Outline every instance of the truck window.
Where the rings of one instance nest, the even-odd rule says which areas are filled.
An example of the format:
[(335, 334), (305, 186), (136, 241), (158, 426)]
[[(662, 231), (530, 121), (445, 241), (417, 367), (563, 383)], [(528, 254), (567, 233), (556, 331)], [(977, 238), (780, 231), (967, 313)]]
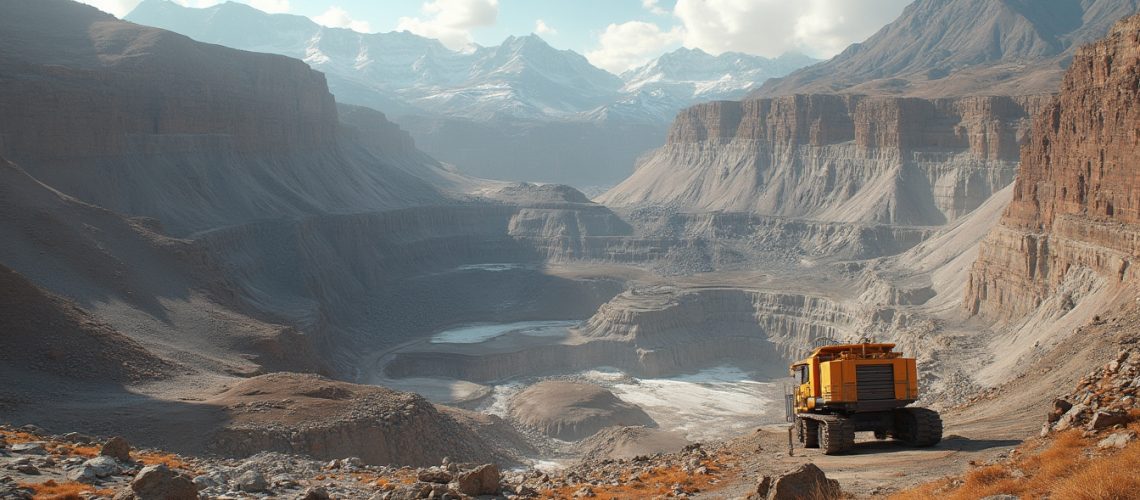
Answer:
[(806, 365), (801, 365), (796, 367), (796, 380), (798, 384), (804, 384), (808, 383), (808, 370)]

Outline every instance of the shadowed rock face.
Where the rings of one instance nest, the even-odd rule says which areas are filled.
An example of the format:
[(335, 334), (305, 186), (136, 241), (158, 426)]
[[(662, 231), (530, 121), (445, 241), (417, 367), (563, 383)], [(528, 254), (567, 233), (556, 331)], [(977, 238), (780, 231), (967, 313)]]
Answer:
[(662, 205), (695, 211), (724, 210), (831, 221), (924, 225), (942, 225), (971, 211), (1014, 179), (1020, 141), (1029, 126), (1029, 115), (1044, 102), (1043, 98), (982, 97), (928, 100), (923, 99), (829, 95), (802, 95), (780, 98), (701, 104), (681, 112), (670, 131), (668, 143), (642, 163), (631, 177), (598, 199), (609, 205)]
[(123, 22), (93, 8), (76, 6), (65, 0), (32, 1), (5, 4), (5, 16), (0, 22), (6, 47), (0, 50), (0, 65), (8, 75), (0, 97), (6, 119), (0, 127), (4, 145), (15, 161), (119, 156), (138, 149), (167, 151), (195, 148), (194, 136), (211, 135), (217, 145), (226, 145), (238, 151), (271, 151), (328, 147), (336, 142), (336, 108), (323, 75), (308, 68), (303, 62), (283, 57), (248, 53), (200, 43), (173, 33)]
[[(0, 25), (0, 70), (5, 76), (0, 92), (0, 153), (41, 181), (82, 200), (122, 213), (159, 218), (170, 232), (182, 235), (206, 228), (268, 218), (330, 212), (360, 212), (441, 200), (432, 184), (439, 165), (413, 157), (424, 175), (392, 165), (408, 155), (405, 133), (373, 127), (366, 136), (342, 132), (335, 104), (322, 75), (298, 60), (199, 43), (181, 35), (120, 21), (95, 9), (65, 0), (6, 3)], [(354, 144), (365, 139), (388, 151), (380, 155)]]
[(1065, 280), (1080, 271), (1091, 271), (1109, 284), (1135, 283), (1137, 277), (1133, 261), (1140, 246), (1140, 148), (1136, 139), (1140, 120), (1140, 17), (1135, 16), (1118, 23), (1106, 39), (1078, 50), (1058, 97), (1037, 115), (1032, 136), (1023, 152), (1022, 164), (1011, 202), (1001, 222), (984, 241), (970, 278), (965, 305), (970, 312), (1020, 315), (1036, 307)]
[[(20, 370), (24, 378), (30, 374), (53, 375), (94, 382), (132, 382), (164, 376), (176, 366), (158, 358), (137, 343), (94, 318), (68, 301), (47, 293), (7, 267), (0, 265), (0, 312), (0, 328), (4, 333), (0, 338), (0, 357), (6, 372), (10, 369)], [(6, 373), (7, 380), (15, 380), (16, 373)]]

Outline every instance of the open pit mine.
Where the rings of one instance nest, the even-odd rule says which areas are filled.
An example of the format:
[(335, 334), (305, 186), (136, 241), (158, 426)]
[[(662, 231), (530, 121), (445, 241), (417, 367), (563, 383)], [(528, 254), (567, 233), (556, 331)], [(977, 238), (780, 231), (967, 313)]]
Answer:
[[(643, 154), (627, 178), (593, 199), (571, 186), (479, 179), (431, 157), (381, 111), (336, 102), (324, 75), (300, 60), (203, 43), (174, 32), (135, 24), (72, 0), (0, 1), (0, 498), (378, 498), (784, 498), (823, 497), (978, 498), (999, 493), (1034, 497), (1083, 484), (1109, 484), (1087, 498), (1126, 498), (1137, 489), (1140, 349), (1136, 259), (1140, 257), (1140, 19), (1135, 1), (916, 0), (876, 35), (823, 63), (762, 84), (745, 100), (699, 103), (678, 113), (661, 147)], [(919, 406), (938, 410), (945, 426), (941, 441), (914, 448), (866, 431), (835, 454), (791, 444), (785, 398), (795, 383), (788, 366), (827, 344), (884, 344), (916, 361)], [(995, 40), (984, 48), (971, 41), (983, 33)], [(1116, 463), (1123, 471), (1093, 481)], [(991, 78), (993, 93), (974, 84)]]

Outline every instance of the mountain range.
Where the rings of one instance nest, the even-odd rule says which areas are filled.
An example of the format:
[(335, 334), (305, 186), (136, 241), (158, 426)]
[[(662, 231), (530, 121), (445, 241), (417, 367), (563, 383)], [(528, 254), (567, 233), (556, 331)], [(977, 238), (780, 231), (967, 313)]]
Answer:
[(1137, 0), (917, 0), (906, 8), (900, 17), (863, 42), (854, 44), (828, 61), (796, 71), (785, 77), (768, 81), (752, 93), (753, 98), (808, 93), (886, 94), (937, 97), (976, 95), (1026, 95), (1055, 93), (1077, 47), (1101, 38), (1115, 21), (1135, 12), (1140, 5)]
[(637, 156), (663, 143), (667, 125), (679, 110), (699, 101), (739, 98), (763, 81), (815, 62), (804, 55), (790, 54), (773, 59), (730, 52), (715, 57), (700, 50), (680, 49), (618, 76), (594, 66), (575, 51), (554, 49), (536, 34), (507, 38), (501, 45), (454, 51), (435, 40), (406, 32), (363, 34), (348, 29), (323, 27), (303, 16), (264, 13), (244, 4), (229, 2), (203, 9), (189, 8), (167, 0), (144, 0), (124, 19), (177, 32), (201, 41), (247, 50), (279, 54), (300, 59), (325, 74), (338, 102), (367, 106), (383, 111), (411, 133), (421, 148), (443, 161), (455, 164), (469, 174), (496, 179), (555, 182), (584, 186), (611, 184), (627, 176)]

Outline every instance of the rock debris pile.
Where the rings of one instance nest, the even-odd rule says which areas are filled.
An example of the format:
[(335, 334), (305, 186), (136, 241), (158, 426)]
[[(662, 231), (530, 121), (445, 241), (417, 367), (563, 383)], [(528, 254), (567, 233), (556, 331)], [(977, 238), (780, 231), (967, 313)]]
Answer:
[(1116, 358), (1085, 376), (1074, 391), (1054, 401), (1053, 406), (1042, 429), (1042, 436), (1069, 429), (1083, 428), (1088, 433), (1093, 434), (1108, 430), (1120, 430), (1102, 442), (1102, 448), (1110, 446), (1120, 448), (1136, 436), (1130, 431), (1121, 430), (1129, 422), (1137, 410), (1137, 396), (1140, 391), (1140, 347), (1133, 345), (1120, 350)]

